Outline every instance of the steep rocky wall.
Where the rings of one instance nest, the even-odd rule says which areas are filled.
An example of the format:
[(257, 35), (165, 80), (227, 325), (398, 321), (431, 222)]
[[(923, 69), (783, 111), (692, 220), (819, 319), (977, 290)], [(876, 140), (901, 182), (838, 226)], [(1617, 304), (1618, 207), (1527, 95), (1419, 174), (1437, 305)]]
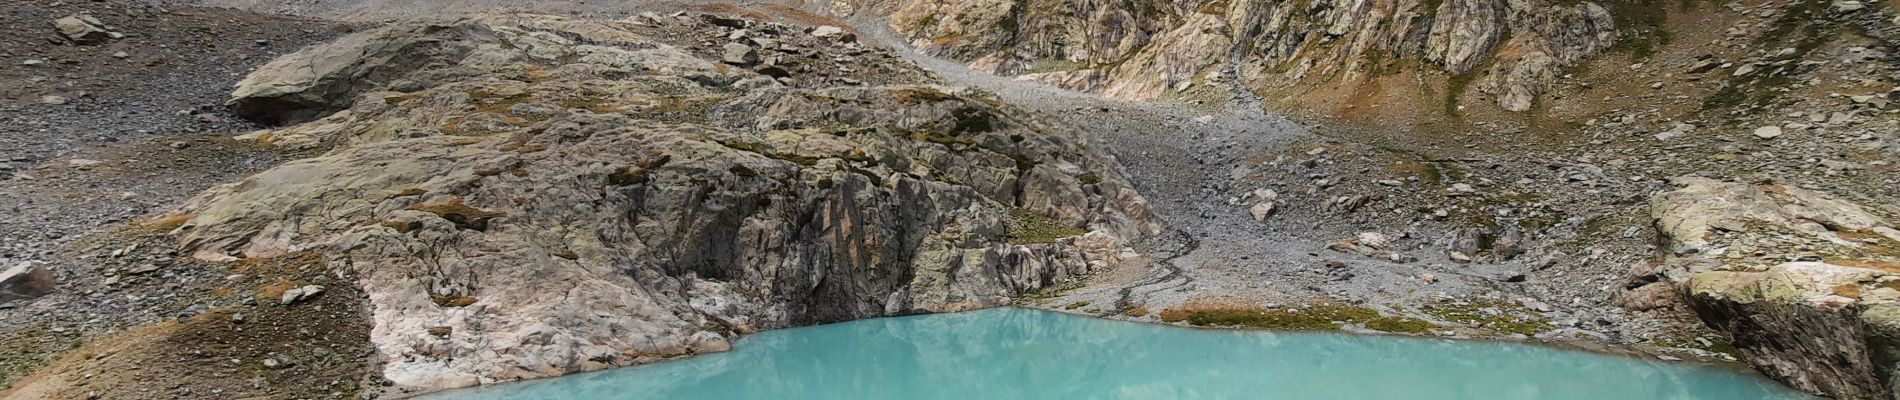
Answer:
[(508, 15), (432, 23), (399, 23), (280, 58), (247, 78), (232, 103), (262, 121), (309, 121), (243, 136), (265, 147), (324, 152), (205, 192), (173, 213), (190, 220), (172, 233), (195, 257), (241, 260), (311, 250), (354, 272), (369, 302), (386, 378), (402, 386), (432, 389), (564, 374), (726, 349), (729, 337), (754, 331), (878, 316), (961, 310), (1007, 304), (1013, 297), (1135, 257), (1122, 241), (1158, 231), (1144, 199), (1127, 184), (1116, 167), (1084, 148), (1077, 134), (968, 90), (930, 85), (931, 77), (905, 62), (859, 45), (843, 32), (721, 18), (646, 15), (622, 21), (584, 21), (537, 15)]
[(1218, 79), (1227, 69), (1238, 73), (1240, 83), (1256, 89), (1352, 80), (1418, 64), (1455, 76), (1481, 73), (1479, 89), (1496, 96), (1499, 106), (1512, 111), (1525, 111), (1563, 68), (1610, 48), (1618, 35), (1609, 10), (1595, 3), (1487, 0), (1310, 0), (1306, 1), (1216, 0), (1193, 2), (1061, 0), (903, 0), (891, 2), (874, 1), (844, 9), (849, 12), (889, 12), (891, 27), (923, 52), (970, 62), (977, 69), (1130, 99), (1154, 99)]
[(1674, 285), (1688, 306), (1709, 326), (1729, 336), (1748, 361), (1767, 374), (1800, 389), (1840, 398), (1863, 399), (1895, 399), (1892, 381), (1900, 335), (1900, 235), (1891, 219), (1844, 199), (1798, 187), (1721, 182), (1703, 178), (1678, 179), (1683, 188), (1654, 196), (1651, 208), (1667, 249), (1660, 269), (1638, 273), (1633, 290), (1649, 285)]

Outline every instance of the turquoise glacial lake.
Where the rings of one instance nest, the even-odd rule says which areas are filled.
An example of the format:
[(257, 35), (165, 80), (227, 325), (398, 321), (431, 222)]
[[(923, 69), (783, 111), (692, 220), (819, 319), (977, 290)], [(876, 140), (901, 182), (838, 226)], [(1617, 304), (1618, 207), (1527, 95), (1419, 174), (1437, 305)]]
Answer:
[(1745, 400), (1812, 399), (1766, 380), (1725, 369), (1603, 355), (1522, 344), (1325, 333), (1297, 333), (1192, 329), (1116, 321), (1015, 308), (1002, 308), (970, 312), (876, 319), (760, 333), (736, 340), (734, 351), (669, 362), (436, 394), (434, 399), (499, 399), (830, 400), (853, 399), (1037, 400), (1054, 399), (1206, 399), (1627, 400), (1728, 399)]

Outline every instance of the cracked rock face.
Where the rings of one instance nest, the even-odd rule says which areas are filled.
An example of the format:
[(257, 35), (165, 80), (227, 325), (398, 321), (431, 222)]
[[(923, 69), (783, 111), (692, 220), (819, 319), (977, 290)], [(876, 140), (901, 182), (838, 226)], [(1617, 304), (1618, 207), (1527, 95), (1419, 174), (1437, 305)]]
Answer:
[[(1145, 202), (1111, 163), (1084, 148), (1077, 134), (972, 91), (925, 84), (929, 77), (906, 63), (859, 49), (850, 68), (804, 68), (794, 63), (800, 53), (837, 61), (835, 37), (797, 27), (739, 21), (765, 50), (759, 59), (781, 77), (720, 63), (719, 46), (695, 47), (706, 38), (725, 38), (735, 22), (647, 16), (620, 21), (584, 21), (537, 15), (504, 15), (435, 23), (400, 23), (285, 56), (243, 81), (232, 103), (261, 121), (309, 121), (243, 136), (261, 145), (322, 153), (207, 191), (174, 212), (191, 219), (173, 233), (196, 258), (264, 258), (300, 251), (325, 253), (332, 265), (354, 269), (373, 312), (372, 341), (384, 359), (384, 376), (402, 386), (438, 388), (565, 374), (727, 349), (730, 337), (759, 330), (882, 316), (1002, 306), (1022, 294), (1136, 257), (1123, 242), (1158, 230)], [(857, 78), (819, 75), (842, 70), (865, 71)]]
[(1479, 89), (1496, 96), (1500, 107), (1514, 111), (1529, 110), (1533, 98), (1556, 78), (1560, 69), (1608, 49), (1617, 38), (1610, 11), (1592, 2), (1556, 4), (1536, 1), (1470, 0), (1432, 1), (1325, 0), (1286, 2), (1251, 0), (1187, 2), (1084, 2), (957, 0), (876, 0), (844, 9), (884, 11), (890, 15), (890, 26), (922, 52), (966, 61), (976, 69), (1129, 99), (1155, 99), (1216, 78), (1230, 68), (1250, 87), (1270, 87), (1377, 75), (1386, 63), (1410, 60), (1431, 65), (1451, 76), (1482, 72)]
[(1749, 361), (1765, 373), (1802, 390), (1843, 398), (1895, 398), (1890, 378), (1900, 360), (1900, 235), (1891, 216), (1882, 216), (1851, 201), (1796, 187), (1722, 182), (1700, 178), (1678, 179), (1683, 188), (1655, 196), (1651, 202), (1653, 216), (1669, 248), (1662, 267), (1651, 276), (1638, 276), (1636, 282), (1677, 286), (1688, 304), (1706, 324), (1730, 336)]

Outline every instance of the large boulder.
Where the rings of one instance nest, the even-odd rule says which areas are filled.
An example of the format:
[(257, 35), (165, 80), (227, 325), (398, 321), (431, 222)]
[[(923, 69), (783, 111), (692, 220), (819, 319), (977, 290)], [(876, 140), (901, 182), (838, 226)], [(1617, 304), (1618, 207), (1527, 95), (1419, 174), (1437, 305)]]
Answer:
[[(727, 29), (684, 17), (637, 22), (583, 21), (540, 15), (506, 15), (436, 23), (400, 23), (285, 56), (244, 80), (233, 102), (260, 120), (310, 121), (242, 136), (265, 146), (325, 152), (204, 192), (174, 212), (190, 219), (175, 232), (181, 244), (197, 258), (230, 260), (315, 251), (357, 274), (370, 306), (385, 377), (404, 387), (441, 388), (556, 375), (722, 350), (732, 336), (760, 330), (892, 315), (953, 311), (1008, 304), (1016, 296), (1125, 261), (1125, 240), (1158, 231), (1146, 204), (1112, 163), (1084, 148), (1078, 134), (968, 89), (914, 83), (789, 87), (781, 79), (719, 63), (720, 48), (696, 44)], [(853, 68), (790, 68), (785, 71), (899, 71), (849, 79), (869, 82), (925, 75), (899, 59), (861, 53)], [(775, 40), (827, 40), (784, 25), (751, 24), (748, 31), (786, 33)], [(818, 42), (799, 44), (813, 60), (839, 59)], [(828, 82), (818, 76), (795, 76), (798, 82)]]
[(1852, 202), (1815, 191), (1784, 185), (1732, 183), (1700, 178), (1677, 179), (1682, 188), (1652, 197), (1652, 213), (1668, 247), (1662, 266), (1635, 281), (1678, 286), (1690, 308), (1709, 326), (1728, 335), (1747, 360), (1766, 374), (1805, 391), (1852, 399), (1894, 399), (1895, 389), (1889, 378), (1900, 363), (1900, 289), (1900, 236), (1891, 217), (1879, 215)]
[(22, 262), (0, 273), (0, 302), (34, 299), (52, 292), (56, 288), (52, 272), (41, 265), (31, 262)]

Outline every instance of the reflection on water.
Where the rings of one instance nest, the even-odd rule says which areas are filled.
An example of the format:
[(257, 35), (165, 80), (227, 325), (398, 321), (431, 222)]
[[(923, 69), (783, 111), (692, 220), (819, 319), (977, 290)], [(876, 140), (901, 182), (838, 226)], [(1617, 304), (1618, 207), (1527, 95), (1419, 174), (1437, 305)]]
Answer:
[(1523, 399), (1636, 400), (1659, 399), (1809, 399), (1772, 383), (1724, 370), (1606, 356), (1517, 344), (1314, 333), (1282, 333), (1200, 330), (1111, 321), (1021, 309), (994, 309), (973, 312), (878, 319), (762, 333), (738, 340), (735, 350), (686, 360), (439, 394), (440, 399), (786, 399), (1304, 399)]

